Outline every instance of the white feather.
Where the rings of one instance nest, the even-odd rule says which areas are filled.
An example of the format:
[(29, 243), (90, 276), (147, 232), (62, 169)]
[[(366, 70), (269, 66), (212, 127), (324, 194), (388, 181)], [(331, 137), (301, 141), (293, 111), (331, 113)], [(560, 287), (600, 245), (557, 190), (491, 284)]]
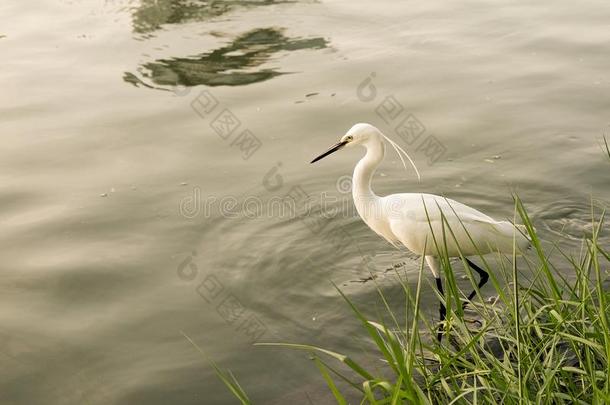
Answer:
[(410, 157), (407, 152), (403, 149), (397, 144), (384, 134), (382, 132), (381, 134), (390, 144), (394, 149), (400, 158), (404, 168), (407, 169), (406, 163), (401, 153), (405, 155), (411, 164), (414, 169), (416, 173), (418, 178), (418, 182), (421, 182), (421, 176), (414, 162)]

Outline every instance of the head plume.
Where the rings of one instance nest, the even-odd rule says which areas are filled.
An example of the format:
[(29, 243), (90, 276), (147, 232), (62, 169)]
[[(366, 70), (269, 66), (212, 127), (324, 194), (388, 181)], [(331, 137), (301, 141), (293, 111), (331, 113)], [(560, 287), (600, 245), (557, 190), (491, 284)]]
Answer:
[(388, 141), (395, 151), (399, 157), (402, 163), (405, 170), (407, 170), (407, 166), (405, 161), (403, 155), (407, 158), (414, 170), (417, 176), (419, 182), (421, 182), (421, 177), (420, 173), (415, 164), (406, 151), (395, 142), (385, 135), (380, 131), (380, 134)]

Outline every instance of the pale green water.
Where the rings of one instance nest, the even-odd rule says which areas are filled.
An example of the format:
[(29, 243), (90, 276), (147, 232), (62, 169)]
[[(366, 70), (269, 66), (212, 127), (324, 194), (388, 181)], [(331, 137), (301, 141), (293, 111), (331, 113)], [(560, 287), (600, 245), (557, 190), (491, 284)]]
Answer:
[[(400, 306), (399, 289), (384, 269), (404, 262), (400, 269), (413, 277), (419, 262), (384, 243), (354, 215), (341, 176), (349, 175), (360, 152), (345, 151), (310, 167), (308, 161), (338, 139), (354, 122), (369, 121), (391, 135), (396, 124), (412, 113), (423, 126), (402, 140), (423, 173), (421, 185), (390, 154), (374, 184), (377, 192), (420, 191), (442, 193), (500, 218), (512, 217), (511, 191), (519, 192), (544, 239), (577, 251), (580, 236), (589, 230), (591, 197), (604, 208), (610, 198), (607, 160), (599, 145), (610, 124), (610, 5), (604, 2), (549, 2), (531, 5), (526, 2), (428, 4), (424, 2), (202, 2), (158, 1), (6, 1), (0, 6), (2, 67), (0, 206), (2, 261), (0, 284), (0, 404), (210, 404), (235, 402), (180, 331), (190, 335), (220, 366), (231, 368), (256, 403), (327, 403), (331, 400), (313, 364), (301, 353), (251, 346), (252, 340), (303, 342), (355, 353), (363, 346), (357, 325), (330, 283), (332, 279), (361, 305), (373, 305), (375, 285), (352, 282), (373, 272)], [(339, 215), (324, 219), (315, 211), (304, 220), (280, 214), (270, 200), (304, 193), (316, 199), (326, 191)], [(241, 125), (224, 140), (210, 124), (226, 108)], [(387, 124), (375, 110), (390, 95), (405, 109)], [(431, 165), (423, 147), (435, 138), (444, 154)], [(433, 292), (425, 289), (425, 306), (431, 315), (437, 312)], [(245, 128), (261, 143), (248, 143)], [(260, 201), (270, 210), (253, 213)]]

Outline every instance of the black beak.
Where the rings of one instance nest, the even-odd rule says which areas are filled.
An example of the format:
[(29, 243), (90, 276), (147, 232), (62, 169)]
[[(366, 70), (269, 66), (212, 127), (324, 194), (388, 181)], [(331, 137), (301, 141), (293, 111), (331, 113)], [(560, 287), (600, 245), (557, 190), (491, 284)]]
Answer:
[(331, 154), (339, 150), (345, 146), (348, 142), (349, 141), (343, 141), (334, 145), (328, 150), (311, 161), (310, 163), (314, 163)]

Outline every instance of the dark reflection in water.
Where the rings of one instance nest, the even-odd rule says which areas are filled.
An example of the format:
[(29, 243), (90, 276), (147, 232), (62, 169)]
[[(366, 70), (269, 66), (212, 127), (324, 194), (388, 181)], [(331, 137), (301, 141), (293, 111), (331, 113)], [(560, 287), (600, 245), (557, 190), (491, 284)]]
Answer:
[(318, 37), (307, 39), (286, 37), (281, 30), (274, 28), (260, 28), (245, 33), (237, 38), (230, 44), (207, 53), (192, 57), (161, 59), (154, 62), (144, 64), (140, 70), (143, 79), (127, 71), (123, 76), (124, 80), (137, 86), (154, 87), (144, 81), (150, 81), (158, 86), (194, 86), (198, 85), (217, 86), (225, 85), (230, 86), (244, 85), (264, 81), (284, 73), (271, 68), (252, 70), (271, 59), (272, 55), (281, 51), (292, 51), (306, 49), (321, 49), (327, 47), (327, 42), (324, 38)]
[(207, 1), (197, 0), (141, 0), (141, 5), (133, 12), (133, 30), (137, 33), (148, 33), (158, 29), (164, 24), (176, 24), (194, 21), (204, 21), (219, 16), (236, 9), (287, 3), (293, 3), (297, 2), (293, 0), (239, 0), (235, 1), (219, 0)]

